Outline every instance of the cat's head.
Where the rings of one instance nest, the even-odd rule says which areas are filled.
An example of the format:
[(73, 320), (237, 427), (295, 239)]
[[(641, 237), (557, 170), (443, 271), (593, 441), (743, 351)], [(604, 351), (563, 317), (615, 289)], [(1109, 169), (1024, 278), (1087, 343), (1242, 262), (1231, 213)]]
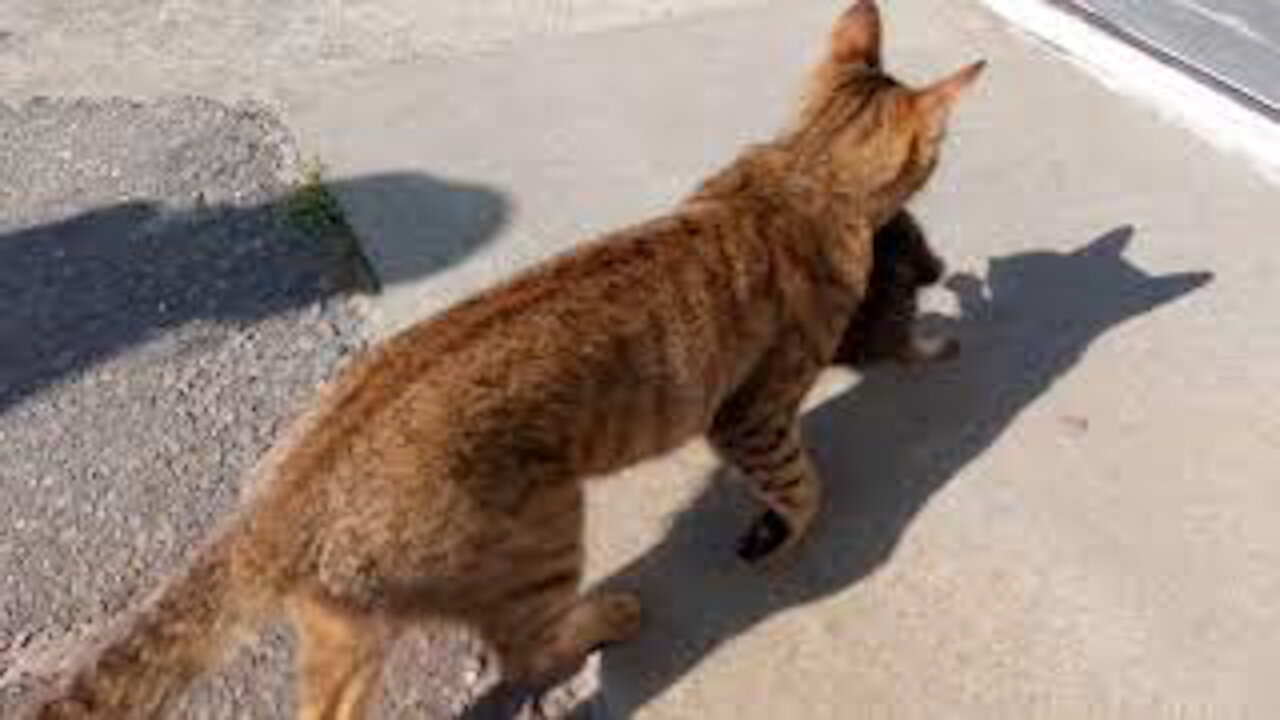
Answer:
[(860, 0), (843, 13), (834, 26), (826, 56), (815, 72), (810, 91), (793, 138), (801, 155), (825, 164), (838, 191), (855, 193), (869, 201), (876, 225), (890, 217), (911, 195), (921, 188), (936, 167), (951, 110), (981, 74), (986, 62), (978, 61), (920, 90), (905, 86), (886, 72), (882, 64), (882, 22), (875, 0)]

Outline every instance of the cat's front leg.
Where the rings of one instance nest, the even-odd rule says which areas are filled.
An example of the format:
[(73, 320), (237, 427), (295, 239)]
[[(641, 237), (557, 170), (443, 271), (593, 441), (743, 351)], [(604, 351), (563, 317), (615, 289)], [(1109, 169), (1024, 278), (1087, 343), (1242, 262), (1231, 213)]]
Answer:
[(746, 476), (753, 493), (767, 508), (751, 525), (738, 543), (738, 554), (744, 560), (756, 566), (774, 567), (793, 551), (811, 527), (819, 509), (822, 493), (821, 481), (803, 441), (797, 414), (793, 412), (772, 412), (763, 416), (747, 415), (732, 423), (718, 427), (710, 434), (713, 445)]

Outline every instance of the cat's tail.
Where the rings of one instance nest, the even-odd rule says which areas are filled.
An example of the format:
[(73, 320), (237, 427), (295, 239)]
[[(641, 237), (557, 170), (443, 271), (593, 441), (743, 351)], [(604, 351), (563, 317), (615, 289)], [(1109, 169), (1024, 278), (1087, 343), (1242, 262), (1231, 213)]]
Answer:
[(278, 592), (271, 570), (257, 561), (262, 553), (254, 552), (245, 523), (234, 523), (197, 551), (185, 570), (176, 575), (108, 632), (107, 636), (73, 665), (65, 682), (53, 696), (40, 700), (33, 713), (34, 720), (67, 720), (89, 718), (157, 717), (198, 676), (217, 663), (244, 630), (254, 627), (278, 609)]

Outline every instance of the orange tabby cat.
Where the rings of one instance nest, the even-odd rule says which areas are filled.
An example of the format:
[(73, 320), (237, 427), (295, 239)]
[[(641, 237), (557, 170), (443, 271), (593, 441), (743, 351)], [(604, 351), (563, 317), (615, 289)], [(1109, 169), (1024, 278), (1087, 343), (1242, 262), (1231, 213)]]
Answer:
[(880, 20), (874, 3), (864, 0), (841, 16), (800, 117), (774, 141), (748, 150), (669, 215), (617, 232), (407, 330), (354, 361), (259, 465), (254, 495), (195, 555), (188, 568), (166, 583), (79, 665), (61, 693), (37, 710), (39, 718), (154, 716), (224, 651), (235, 632), (280, 611), (288, 612), (300, 635), (301, 718), (361, 718), (375, 695), (383, 659), (405, 625), (436, 617), (470, 623), (493, 644), (508, 679), (538, 686), (574, 670), (593, 648), (630, 637), (640, 629), (640, 602), (624, 592), (579, 596), (583, 519), (581, 481), (662, 453), (704, 434), (745, 474), (769, 513), (774, 541), (754, 559), (776, 561), (802, 538), (819, 502), (820, 485), (801, 441), (797, 413), (802, 396), (832, 354), (869, 281), (873, 235), (927, 179), (936, 164), (948, 110), (982, 70), (978, 63), (920, 92), (903, 87), (880, 68)]

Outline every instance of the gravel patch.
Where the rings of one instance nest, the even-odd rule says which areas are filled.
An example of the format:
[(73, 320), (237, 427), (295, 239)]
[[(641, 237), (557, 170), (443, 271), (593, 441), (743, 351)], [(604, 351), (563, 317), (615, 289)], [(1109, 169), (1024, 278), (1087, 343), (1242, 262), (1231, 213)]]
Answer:
[[(363, 341), (351, 240), (340, 227), (324, 233), (291, 221), (287, 198), (301, 173), (289, 135), (271, 113), (257, 106), (228, 106), (199, 97), (140, 103), (123, 100), (36, 100), (15, 108), (0, 104), (0, 491), (10, 520), (0, 526), (0, 676), (0, 716), (11, 717), (52, 658), (154, 585), (235, 502), (244, 473), (310, 395)], [(481, 680), (478, 645), (456, 631), (406, 641), (389, 678), (386, 717), (447, 717), (466, 700), (467, 686)], [(288, 717), (292, 712), (290, 637), (277, 627), (242, 652), (228, 669), (202, 682), (184, 702), (178, 718)]]

